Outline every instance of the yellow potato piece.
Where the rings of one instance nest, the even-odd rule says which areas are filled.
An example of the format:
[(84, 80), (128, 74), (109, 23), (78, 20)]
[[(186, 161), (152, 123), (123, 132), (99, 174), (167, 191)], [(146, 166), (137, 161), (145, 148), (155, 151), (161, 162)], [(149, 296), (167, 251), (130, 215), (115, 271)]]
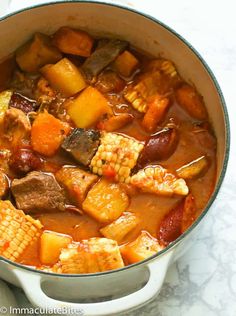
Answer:
[(108, 223), (117, 219), (126, 209), (128, 207), (129, 201), (128, 197), (121, 187), (120, 188), (119, 184), (113, 183), (105, 179), (101, 179), (100, 181), (96, 183), (88, 193), (86, 198), (82, 205), (84, 211), (101, 223)]
[(48, 265), (55, 264), (59, 259), (59, 257), (62, 249), (66, 247), (72, 242), (72, 238), (70, 236), (51, 231), (44, 231), (42, 235), (41, 234), (40, 247), (40, 260), (42, 264), (50, 264)]
[(192, 161), (176, 170), (178, 176), (184, 179), (192, 179), (197, 177), (201, 175), (206, 171), (209, 166), (209, 162), (207, 158), (204, 156), (202, 156), (197, 159)]
[(112, 111), (106, 98), (96, 89), (90, 86), (89, 86), (77, 97), (73, 100), (67, 102), (68, 113), (78, 128), (85, 128), (89, 127), (98, 121), (100, 117), (106, 113), (112, 114)]
[(41, 72), (43, 75), (49, 82), (52, 87), (60, 92), (67, 97), (71, 96), (77, 93), (86, 87), (86, 83), (81, 73), (77, 67), (67, 58), (64, 58), (54, 65), (46, 65), (45, 67), (41, 68)]
[(147, 232), (146, 231), (142, 231), (140, 235), (132, 242), (122, 247), (121, 248), (121, 252), (124, 259), (130, 264), (138, 262), (144, 260), (160, 251), (163, 247), (160, 246), (157, 240), (153, 237)]
[(131, 53), (130, 52), (126, 50), (122, 54), (118, 56), (114, 63), (115, 69), (122, 75), (126, 77), (129, 77), (134, 71), (137, 67), (139, 63), (138, 59)]

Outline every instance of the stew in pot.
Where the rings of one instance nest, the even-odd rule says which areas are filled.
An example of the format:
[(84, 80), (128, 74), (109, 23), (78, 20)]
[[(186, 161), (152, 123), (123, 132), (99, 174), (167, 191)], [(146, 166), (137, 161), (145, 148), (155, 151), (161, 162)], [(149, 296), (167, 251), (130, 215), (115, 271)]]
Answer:
[(83, 31), (63, 26), (51, 36), (38, 33), (0, 64), (0, 133), (0, 255), (13, 261), (43, 270), (61, 273), (91, 273), (115, 269), (141, 261), (153, 255), (171, 243), (189, 228), (203, 210), (214, 188), (216, 175), (216, 140), (203, 99), (195, 87), (183, 79), (172, 61), (162, 58), (153, 58), (138, 51), (123, 40), (103, 38), (96, 39)]

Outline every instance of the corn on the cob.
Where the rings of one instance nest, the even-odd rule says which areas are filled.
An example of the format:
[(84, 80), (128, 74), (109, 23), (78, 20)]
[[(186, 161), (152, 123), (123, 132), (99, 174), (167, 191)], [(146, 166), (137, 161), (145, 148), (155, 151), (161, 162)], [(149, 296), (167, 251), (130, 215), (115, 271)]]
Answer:
[(115, 240), (119, 243), (123, 240), (126, 235), (138, 225), (139, 221), (138, 217), (133, 213), (127, 212), (126, 211), (123, 215), (116, 220), (110, 224), (100, 229), (100, 232), (107, 238), (109, 238)]
[(161, 64), (161, 68), (160, 68), (163, 73), (170, 76), (170, 77), (174, 77), (178, 74), (177, 73), (176, 69), (174, 65), (171, 61), (167, 60), (164, 60)]
[(144, 191), (161, 195), (171, 195), (175, 194), (180, 195), (187, 195), (189, 191), (184, 179), (178, 178), (173, 174), (167, 171), (166, 169), (159, 165), (151, 166), (141, 170), (136, 174), (131, 177), (131, 183)]
[(40, 236), (40, 231), (42, 226), (39, 220), (34, 220), (31, 216), (23, 214), (23, 211), (14, 208), (10, 201), (0, 201), (0, 254), (8, 259), (15, 261), (23, 253), (27, 246), (28, 246)]
[(90, 167), (93, 173), (106, 176), (106, 172), (108, 168), (114, 170), (114, 176), (115, 180), (122, 182), (129, 183), (131, 171), (136, 164), (138, 157), (144, 146), (142, 143), (134, 139), (113, 133), (102, 133), (100, 141), (102, 141), (96, 153), (91, 162)]
[(54, 271), (61, 273), (87, 273), (100, 272), (120, 268), (124, 266), (120, 251), (116, 241), (104, 238), (95, 237), (88, 240), (85, 240), (79, 243), (70, 244), (67, 248), (62, 250), (60, 257), (59, 263), (54, 266)]
[(156, 83), (160, 81), (160, 79), (161, 75), (159, 71), (155, 72), (155, 73), (147, 75), (140, 81), (135, 86), (131, 86), (124, 95), (125, 99), (129, 101), (135, 109), (139, 111), (144, 113), (146, 112), (148, 107), (147, 98), (157, 93), (157, 87)]
[(134, 263), (144, 260), (149, 257), (155, 254), (164, 248), (159, 244), (157, 240), (151, 236), (148, 232), (144, 231), (142, 231), (140, 235), (132, 242), (127, 244), (127, 245), (121, 247), (121, 251), (122, 255), (127, 262), (131, 264)]

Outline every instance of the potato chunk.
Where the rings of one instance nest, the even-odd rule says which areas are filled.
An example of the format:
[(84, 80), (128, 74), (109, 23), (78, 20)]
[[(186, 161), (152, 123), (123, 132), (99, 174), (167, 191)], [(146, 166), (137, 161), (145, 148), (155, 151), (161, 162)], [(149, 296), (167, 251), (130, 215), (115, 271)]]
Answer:
[(53, 42), (56, 47), (58, 47), (58, 49), (64, 53), (82, 56), (86, 57), (90, 56), (92, 47), (93, 45), (93, 39), (90, 35), (83, 31), (74, 29), (67, 27), (62, 27), (54, 34), (53, 38)]
[(72, 238), (70, 236), (51, 231), (44, 231), (42, 235), (41, 234), (40, 247), (40, 260), (42, 264), (50, 264), (48, 265), (54, 264), (58, 261), (60, 254), (61, 250), (66, 247), (72, 242)]
[(71, 167), (62, 167), (56, 174), (56, 178), (60, 184), (62, 184), (67, 190), (73, 202), (76, 206), (80, 206), (84, 200), (88, 191), (93, 184), (98, 180), (98, 176), (94, 175), (83, 170), (79, 168)]
[(41, 68), (41, 72), (48, 81), (53, 88), (60, 92), (67, 97), (71, 96), (77, 93), (86, 87), (86, 83), (81, 73), (77, 67), (69, 60), (66, 58), (64, 58), (54, 65), (46, 65), (45, 67)]
[(125, 210), (128, 207), (129, 201), (128, 197), (118, 184), (109, 181), (105, 179), (101, 179), (100, 181), (95, 184), (89, 192), (82, 206), (83, 206), (84, 211), (101, 223), (108, 223), (117, 219)]
[(176, 170), (178, 176), (184, 179), (192, 179), (202, 175), (208, 168), (209, 166), (209, 162), (205, 155), (200, 157), (183, 166)]
[(106, 238), (109, 238), (115, 240), (119, 243), (123, 240), (126, 235), (138, 225), (139, 221), (138, 217), (133, 213), (127, 212), (124, 213), (124, 214), (115, 221), (99, 230)]
[(55, 63), (60, 60), (62, 56), (60, 52), (56, 47), (52, 45), (50, 38), (46, 35), (39, 33), (35, 33), (34, 38), (19, 48), (16, 53), (16, 60), (19, 66), (23, 71), (30, 72), (37, 72), (39, 68), (47, 64), (51, 63)]
[(131, 76), (134, 71), (137, 67), (139, 63), (138, 59), (131, 53), (129, 51), (125, 50), (122, 54), (118, 56), (114, 63), (115, 69), (122, 75), (126, 77), (127, 77)]
[(128, 261), (129, 264), (135, 263), (144, 260), (160, 251), (164, 247), (161, 247), (156, 239), (151, 236), (148, 232), (144, 231), (142, 231), (140, 235), (137, 238), (137, 239), (121, 248), (121, 252), (124, 259)]
[(67, 101), (68, 113), (78, 128), (87, 128), (96, 123), (103, 114), (108, 113), (112, 114), (112, 111), (105, 97), (96, 89), (90, 86), (88, 86), (77, 98)]

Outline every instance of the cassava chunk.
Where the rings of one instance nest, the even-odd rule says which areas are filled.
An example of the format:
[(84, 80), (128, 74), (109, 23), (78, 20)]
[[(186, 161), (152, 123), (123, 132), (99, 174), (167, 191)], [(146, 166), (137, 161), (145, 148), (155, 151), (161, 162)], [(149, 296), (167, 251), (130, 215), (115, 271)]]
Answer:
[(129, 243), (121, 248), (122, 257), (130, 264), (138, 262), (144, 260), (153, 255), (159, 252), (159, 251), (163, 249), (155, 238), (151, 236), (148, 232), (144, 231), (142, 231), (140, 235), (133, 242)]
[(125, 211), (128, 206), (129, 202), (128, 196), (126, 194), (121, 188), (119, 184), (113, 183), (105, 179), (101, 179), (100, 181), (96, 183), (88, 193), (86, 198), (82, 205), (85, 212), (86, 212), (93, 217), (98, 221), (102, 223), (108, 223), (116, 219)]
[(157, 129), (158, 125), (163, 119), (168, 109), (169, 105), (169, 99), (167, 98), (163, 98), (158, 95), (154, 95), (148, 102), (148, 107), (147, 111), (144, 116), (142, 123), (143, 128), (148, 132), (153, 132)]
[(124, 239), (124, 237), (138, 225), (139, 221), (138, 217), (133, 213), (128, 212), (124, 212), (123, 215), (116, 220), (110, 224), (102, 228), (100, 231), (106, 238), (109, 238), (115, 240), (119, 243)]
[(29, 120), (27, 116), (21, 110), (14, 108), (9, 108), (5, 113), (3, 121), (4, 137), (8, 139), (9, 142), (11, 142), (12, 147), (16, 147), (21, 145), (21, 144), (24, 140), (29, 138), (31, 129), (31, 125)]
[(62, 168), (56, 173), (56, 178), (59, 183), (67, 190), (72, 201), (76, 206), (81, 206), (87, 194), (87, 193), (93, 184), (98, 180), (98, 176), (94, 175), (83, 170), (79, 168), (73, 167), (66, 167), (66, 166)]
[(185, 83), (179, 88), (175, 91), (175, 96), (178, 103), (181, 107), (189, 113), (189, 115), (196, 119), (200, 120), (204, 120), (207, 119), (207, 113), (202, 96), (197, 92), (195, 88), (190, 85)]
[(7, 110), (9, 106), (12, 95), (12, 91), (10, 90), (5, 90), (0, 93), (0, 123), (3, 120), (5, 113)]
[(22, 95), (22, 94), (15, 92), (13, 92), (10, 99), (9, 106), (15, 108), (22, 110), (23, 112), (27, 114), (27, 113), (35, 111), (38, 107), (38, 105), (36, 101)]
[(55, 63), (63, 57), (60, 52), (56, 47), (52, 45), (50, 38), (48, 36), (41, 33), (35, 33), (34, 37), (28, 42), (19, 48), (16, 53), (16, 60), (21, 69), (26, 72), (37, 72), (39, 68), (47, 64)]
[(49, 231), (47, 230), (42, 233), (40, 240), (40, 260), (42, 264), (49, 265), (55, 264), (58, 260), (62, 249), (67, 247), (72, 241), (72, 240), (71, 236), (62, 234), (53, 231)]
[(67, 248), (63, 249), (61, 253), (59, 262), (53, 268), (54, 272), (75, 274), (82, 273), (91, 273), (100, 272), (122, 268), (124, 265), (120, 252), (119, 248), (116, 241), (105, 238), (100, 238), (96, 237), (81, 241), (80, 243), (74, 243), (70, 244)]
[(131, 53), (129, 51), (125, 50), (122, 54), (118, 56), (114, 63), (114, 66), (117, 71), (123, 76), (127, 77), (131, 76), (134, 71), (137, 67), (139, 63), (138, 59)]
[(92, 37), (87, 33), (83, 31), (74, 29), (67, 27), (62, 27), (54, 34), (53, 38), (53, 42), (56, 47), (62, 52), (68, 54), (77, 55), (81, 56), (86, 57), (90, 56), (92, 47), (94, 42)]
[(103, 130), (108, 132), (112, 132), (124, 127), (125, 126), (132, 122), (134, 118), (133, 115), (132, 115), (128, 113), (122, 113), (115, 115), (110, 117), (110, 118), (100, 121), (97, 126), (100, 130)]
[(75, 128), (70, 135), (66, 138), (62, 144), (62, 148), (72, 155), (80, 164), (87, 166), (89, 165), (91, 161), (97, 150), (100, 143), (100, 132), (96, 130), (91, 129), (87, 129)]
[(63, 211), (65, 208), (65, 198), (64, 193), (62, 189), (52, 174), (35, 171), (32, 171), (23, 178), (19, 179), (14, 179), (11, 184), (11, 190), (15, 199), (17, 207), (22, 210), (26, 212), (58, 211), (57, 210)]
[(78, 128), (88, 128), (99, 120), (101, 116), (107, 113), (112, 114), (112, 111), (106, 98), (95, 88), (89, 86), (78, 96), (74, 99), (68, 101), (66, 105), (68, 110), (67, 111), (71, 118)]
[(82, 67), (82, 69), (84, 72), (88, 80), (90, 80), (95, 76), (99, 74), (106, 66), (116, 59), (117, 56), (123, 51), (124, 51), (128, 44), (127, 42), (115, 39), (111, 39), (106, 43), (100, 47), (99, 47), (92, 53), (90, 57), (88, 57)]
[(40, 70), (43, 75), (48, 81), (52, 87), (63, 94), (64, 96), (69, 97), (77, 93), (82, 90), (86, 87), (86, 83), (81, 73), (77, 67), (67, 58), (63, 58), (57, 63), (53, 65), (46, 65)]
[(199, 176), (203, 175), (204, 171), (205, 173), (209, 166), (209, 161), (206, 156), (202, 156), (198, 158), (183, 166), (176, 170), (176, 172), (178, 175), (180, 177), (184, 179), (193, 179)]
[(33, 149), (37, 152), (46, 156), (53, 156), (57, 151), (66, 135), (70, 132), (70, 126), (66, 123), (61, 121), (45, 111), (44, 113), (39, 113), (34, 121), (32, 126), (31, 137), (31, 142)]

